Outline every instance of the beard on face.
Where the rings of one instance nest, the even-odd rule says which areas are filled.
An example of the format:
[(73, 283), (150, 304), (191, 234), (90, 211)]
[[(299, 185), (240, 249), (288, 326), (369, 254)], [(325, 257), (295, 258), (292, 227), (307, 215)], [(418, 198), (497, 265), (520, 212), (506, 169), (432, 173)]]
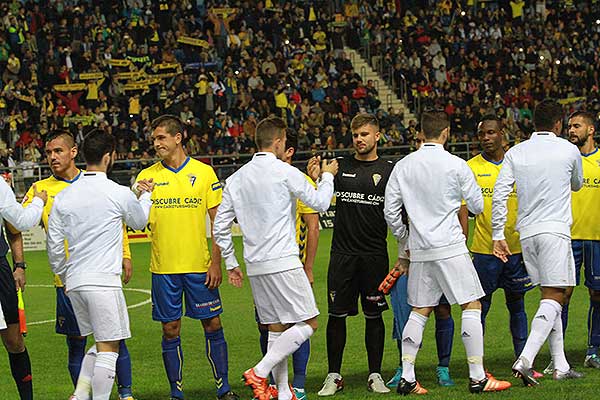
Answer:
[(579, 147), (582, 147), (585, 143), (587, 141), (587, 137), (582, 138), (576, 135), (569, 135), (569, 140), (575, 145)]

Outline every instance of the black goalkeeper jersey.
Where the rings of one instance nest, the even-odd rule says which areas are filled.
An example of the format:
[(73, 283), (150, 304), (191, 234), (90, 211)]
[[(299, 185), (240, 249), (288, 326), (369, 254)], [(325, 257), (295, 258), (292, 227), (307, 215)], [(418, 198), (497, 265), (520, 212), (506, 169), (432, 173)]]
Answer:
[(392, 162), (379, 159), (372, 161), (360, 161), (352, 156), (338, 159), (339, 169), (334, 181), (336, 201), (336, 210), (331, 252), (347, 254), (387, 254), (387, 226), (384, 216), (384, 200), (386, 184), (394, 166)]

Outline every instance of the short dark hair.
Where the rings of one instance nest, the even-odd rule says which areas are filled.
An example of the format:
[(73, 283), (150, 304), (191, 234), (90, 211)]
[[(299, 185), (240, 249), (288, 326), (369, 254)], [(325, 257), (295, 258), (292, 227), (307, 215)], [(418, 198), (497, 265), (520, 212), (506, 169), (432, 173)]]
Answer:
[(179, 132), (183, 138), (184, 132), (184, 127), (182, 122), (179, 117), (171, 114), (164, 114), (154, 119), (151, 123), (151, 127), (153, 131), (160, 127), (164, 128), (169, 135), (174, 136)]
[(286, 129), (286, 150), (293, 147), (294, 153), (297, 151), (298, 145), (298, 137), (297, 132), (293, 129), (288, 129), (290, 128)]
[(352, 120), (350, 126), (351, 131), (354, 131), (366, 125), (370, 125), (375, 126), (379, 130), (380, 127), (379, 122), (376, 116), (372, 114), (366, 113), (358, 113)]
[(441, 111), (432, 111), (428, 112), (423, 112), (421, 119), (421, 129), (424, 134), (426, 139), (438, 139), (443, 131), (450, 126), (448, 116), (445, 112)]
[(273, 143), (275, 139), (283, 136), (287, 127), (285, 122), (282, 118), (274, 116), (270, 116), (260, 121), (257, 125), (255, 135), (255, 141), (259, 150), (270, 147)]
[(494, 114), (486, 114), (481, 118), (480, 123), (482, 123), (488, 121), (493, 121), (497, 123), (500, 130), (501, 128), (501, 131), (504, 127), (504, 123), (503, 119)]
[(74, 147), (76, 145), (75, 140), (73, 136), (69, 131), (62, 129), (51, 130), (46, 136), (45, 143), (46, 144), (60, 137), (64, 139), (70, 147)]
[(579, 110), (581, 111), (576, 111), (572, 113), (569, 117), (569, 119), (576, 117), (580, 117), (580, 118), (584, 119), (587, 124), (595, 126), (595, 116), (591, 112), (585, 111)]
[(536, 131), (551, 131), (557, 122), (561, 121), (563, 117), (563, 107), (559, 103), (552, 99), (543, 99), (535, 108), (533, 115), (533, 120)]
[(116, 141), (114, 136), (105, 131), (96, 128), (92, 130), (85, 136), (82, 147), (83, 147), (82, 151), (85, 160), (88, 165), (98, 165), (106, 154), (112, 154), (116, 147)]

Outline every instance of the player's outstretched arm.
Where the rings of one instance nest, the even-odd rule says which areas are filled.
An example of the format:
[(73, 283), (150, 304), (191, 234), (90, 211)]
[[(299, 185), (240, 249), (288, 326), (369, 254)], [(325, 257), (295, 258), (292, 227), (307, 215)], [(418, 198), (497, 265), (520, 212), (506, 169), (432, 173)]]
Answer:
[(38, 224), (41, 218), (44, 206), (47, 200), (47, 195), (46, 191), (38, 191), (34, 184), (34, 198), (29, 206), (24, 208), (18, 203), (12, 190), (4, 180), (0, 178), (0, 215), (7, 221), (17, 230), (22, 232), (30, 229), (34, 226)]
[(139, 230), (143, 229), (147, 225), (150, 211), (152, 204), (150, 192), (143, 189), (141, 191), (138, 200), (135, 194), (127, 189), (128, 190), (123, 190), (122, 204), (123, 219), (126, 225), (134, 229)]
[(333, 194), (333, 176), (337, 173), (338, 167), (337, 160), (328, 161), (326, 159), (321, 167), (322, 175), (321, 179), (317, 184), (317, 191), (306, 179), (304, 175), (296, 167), (288, 166), (286, 170), (287, 176), (286, 182), (288, 186), (288, 190), (297, 198), (301, 200), (304, 204), (316, 211), (323, 212), (329, 208)]
[(458, 214), (459, 222), (460, 224), (467, 242), (468, 242), (469, 233), (468, 216), (468, 210), (466, 205), (462, 204)]
[(312, 286), (314, 282), (313, 269), (318, 247), (318, 242), (320, 234), (319, 225), (319, 213), (311, 213), (309, 214), (302, 214), (301, 218), (303, 219), (307, 226), (306, 253), (306, 257), (304, 265), (304, 270)]

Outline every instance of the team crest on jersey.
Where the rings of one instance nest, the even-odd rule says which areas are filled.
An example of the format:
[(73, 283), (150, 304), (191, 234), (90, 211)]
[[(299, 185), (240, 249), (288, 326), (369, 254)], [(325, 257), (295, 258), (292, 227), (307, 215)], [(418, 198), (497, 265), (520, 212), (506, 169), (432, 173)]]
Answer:
[(193, 187), (195, 183), (196, 179), (196, 176), (192, 174), (189, 174), (187, 175), (189, 179), (192, 186)]
[(600, 159), (599, 159), (595, 161), (597, 162), (597, 163), (600, 168)]
[(373, 181), (375, 186), (377, 186), (380, 181), (382, 177), (380, 174), (374, 174), (372, 175), (372, 179)]

